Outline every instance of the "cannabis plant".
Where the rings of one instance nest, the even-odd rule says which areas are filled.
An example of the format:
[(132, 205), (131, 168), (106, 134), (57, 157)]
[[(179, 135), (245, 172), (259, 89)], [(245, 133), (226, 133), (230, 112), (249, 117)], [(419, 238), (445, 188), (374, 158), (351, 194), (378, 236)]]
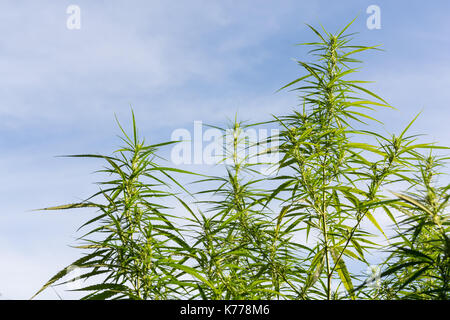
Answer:
[[(77, 290), (86, 292), (85, 299), (392, 299), (449, 299), (450, 258), (449, 223), (448, 218), (449, 186), (437, 187), (434, 179), (442, 159), (421, 154), (421, 150), (439, 148), (432, 144), (418, 142), (418, 137), (407, 133), (415, 118), (399, 134), (383, 135), (369, 129), (368, 123), (379, 122), (372, 115), (379, 108), (390, 108), (387, 102), (364, 86), (367, 81), (353, 80), (357, 53), (379, 49), (375, 46), (353, 45), (351, 35), (346, 33), (351, 23), (335, 34), (309, 27), (318, 39), (303, 45), (311, 48), (313, 62), (297, 61), (303, 74), (282, 88), (299, 93), (299, 105), (289, 114), (277, 115), (264, 123), (277, 126), (281, 133), (265, 141), (278, 141), (278, 146), (265, 149), (264, 153), (278, 152), (282, 157), (274, 166), (275, 176), (261, 174), (261, 162), (252, 160), (262, 152), (254, 153), (241, 133), (247, 126), (235, 119), (228, 131), (224, 129), (225, 152), (222, 161), (224, 175), (203, 177), (195, 183), (203, 189), (193, 195), (172, 174), (193, 174), (186, 171), (165, 166), (157, 155), (158, 148), (171, 143), (148, 145), (138, 135), (134, 113), (132, 134), (128, 135), (120, 125), (124, 145), (111, 155), (78, 155), (70, 157), (95, 158), (104, 161), (107, 167), (98, 171), (109, 178), (98, 184), (100, 190), (86, 200), (78, 203), (48, 208), (44, 210), (61, 210), (90, 207), (96, 209), (97, 214), (80, 228), (86, 232), (79, 239), (84, 255), (50, 279), (38, 293), (49, 287), (71, 281), (70, 272), (77, 268), (85, 271), (79, 278), (93, 283)], [(384, 253), (385, 249), (375, 236), (384, 236), (389, 243), (389, 256), (384, 263), (379, 287), (370, 288), (354, 266), (369, 266), (368, 253)], [(378, 221), (381, 214), (388, 216), (395, 227), (396, 237), (384, 231)], [(372, 224), (377, 232), (369, 232), (365, 222)]]
[(83, 202), (61, 206), (47, 208), (43, 210), (62, 210), (77, 208), (92, 207), (98, 209), (98, 214), (83, 225), (81, 229), (89, 228), (79, 239), (81, 243), (78, 248), (85, 250), (85, 255), (65, 268), (48, 281), (37, 294), (61, 279), (77, 268), (86, 271), (80, 276), (57, 284), (63, 284), (71, 281), (97, 278), (97, 283), (77, 290), (89, 292), (84, 299), (128, 298), (133, 299), (167, 299), (175, 295), (176, 279), (180, 272), (174, 268), (180, 258), (177, 252), (182, 248), (178, 244), (185, 244), (179, 231), (171, 221), (172, 216), (167, 212), (168, 207), (163, 204), (164, 199), (173, 196), (168, 181), (175, 182), (169, 173), (178, 170), (160, 166), (155, 162), (157, 158), (155, 154), (157, 148), (163, 145), (146, 145), (144, 140), (140, 140), (136, 127), (135, 118), (133, 113), (133, 130), (131, 138), (120, 125), (124, 146), (116, 151), (112, 156), (88, 154), (82, 155), (74, 155), (69, 157), (95, 158), (103, 160), (107, 166), (98, 172), (108, 175), (111, 179), (98, 183), (100, 191), (93, 195)]
[(450, 296), (450, 228), (448, 206), (450, 195), (450, 185), (439, 187), (437, 179), (441, 174), (439, 169), (443, 164), (444, 159), (431, 155), (422, 159), (415, 181), (414, 189), (406, 193), (395, 193), (399, 200), (397, 207), (404, 215), (397, 228), (397, 234), (390, 246), (390, 255), (386, 262), (386, 269), (382, 274), (384, 278), (382, 285), (376, 293), (383, 299), (433, 299), (448, 300)]
[(219, 128), (223, 133), (223, 140), (227, 142), (224, 147), (223, 157), (219, 163), (225, 170), (225, 175), (203, 179), (196, 182), (213, 184), (213, 188), (200, 191), (197, 196), (209, 195), (209, 200), (198, 201), (198, 204), (206, 208), (206, 212), (192, 213), (191, 224), (195, 233), (194, 256), (195, 263), (194, 268), (199, 271), (211, 286), (199, 283), (198, 294), (204, 299), (269, 299), (281, 294), (279, 283), (279, 269), (286, 266), (292, 258), (286, 254), (289, 242), (280, 242), (282, 235), (280, 231), (273, 232), (276, 227), (264, 207), (263, 201), (267, 196), (267, 191), (257, 188), (257, 184), (265, 180), (261, 175), (257, 168), (263, 164), (251, 159), (259, 155), (251, 152), (257, 141), (250, 141), (242, 132), (249, 127), (236, 120), (228, 129)]
[(414, 137), (405, 136), (408, 127), (399, 135), (386, 138), (365, 128), (365, 121), (375, 120), (369, 113), (377, 107), (389, 107), (383, 99), (362, 86), (364, 82), (347, 78), (357, 70), (350, 65), (360, 62), (353, 57), (358, 53), (377, 48), (351, 44), (350, 34), (344, 34), (350, 24), (340, 32), (333, 34), (310, 27), (317, 37), (317, 41), (303, 44), (312, 47), (310, 51), (317, 60), (311, 63), (298, 61), (305, 74), (282, 88), (289, 88), (300, 93), (300, 108), (289, 115), (275, 117), (282, 128), (279, 150), (283, 156), (279, 164), (279, 174), (275, 179), (280, 182), (268, 200), (279, 197), (284, 200), (279, 212), (279, 219), (291, 219), (291, 224), (301, 229), (310, 244), (304, 254), (303, 266), (308, 270), (306, 280), (298, 289), (298, 299), (329, 299), (342, 297), (357, 298), (354, 288), (354, 277), (347, 267), (349, 261), (359, 261), (368, 265), (365, 254), (379, 246), (370, 239), (372, 235), (360, 226), (365, 218), (383, 233), (376, 217), (382, 208), (392, 217), (388, 207), (391, 202), (382, 191), (384, 187), (406, 177), (413, 172), (417, 156), (416, 149), (430, 147), (425, 144), (414, 144)]

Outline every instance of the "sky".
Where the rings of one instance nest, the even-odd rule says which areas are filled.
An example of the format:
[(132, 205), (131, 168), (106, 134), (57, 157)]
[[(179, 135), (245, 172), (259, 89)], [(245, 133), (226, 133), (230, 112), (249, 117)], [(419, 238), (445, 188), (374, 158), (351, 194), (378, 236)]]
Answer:
[[(43, 213), (31, 210), (79, 200), (97, 190), (93, 173), (100, 165), (97, 161), (61, 158), (56, 155), (84, 153), (109, 153), (118, 147), (116, 116), (127, 126), (130, 121), (130, 107), (135, 111), (140, 131), (150, 143), (168, 141), (176, 128), (192, 129), (194, 120), (221, 125), (237, 113), (240, 119), (252, 121), (268, 120), (272, 114), (289, 113), (297, 104), (297, 95), (284, 91), (276, 93), (277, 89), (300, 76), (302, 72), (293, 59), (310, 60), (304, 48), (295, 44), (315, 39), (305, 23), (334, 32), (356, 18), (349, 31), (358, 32), (355, 41), (365, 45), (381, 44), (384, 51), (361, 55), (364, 60), (358, 79), (375, 81), (368, 86), (398, 110), (379, 110), (376, 117), (383, 121), (386, 132), (400, 132), (418, 113), (422, 112), (412, 129), (413, 133), (426, 133), (429, 139), (447, 145), (450, 138), (448, 127), (450, 94), (450, 26), (448, 1), (288, 1), (224, 0), (156, 1), (118, 0), (27, 1), (1, 0), (0, 8), (0, 182), (0, 299), (28, 299), (53, 275), (78, 257), (81, 252), (69, 246), (75, 244), (76, 230), (92, 213), (86, 212)], [(381, 15), (381, 29), (369, 29), (366, 24), (369, 15), (365, 10), (371, 5), (378, 5)], [(71, 4), (80, 8), (80, 29), (69, 29), (67, 9)], [(58, 299), (55, 291), (47, 290), (39, 298)], [(62, 298), (76, 297), (59, 288)]]

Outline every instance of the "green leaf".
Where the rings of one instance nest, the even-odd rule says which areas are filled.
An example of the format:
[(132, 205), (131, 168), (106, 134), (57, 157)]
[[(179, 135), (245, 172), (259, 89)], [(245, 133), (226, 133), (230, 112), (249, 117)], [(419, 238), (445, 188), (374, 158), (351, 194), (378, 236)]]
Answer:
[(85, 256), (77, 260), (57, 273), (36, 293), (30, 298), (32, 299), (35, 297), (44, 290), (74, 270), (74, 267), (82, 267), (85, 263), (94, 258), (95, 258), (105, 251), (104, 250), (102, 251), (98, 251)]
[(349, 273), (345, 263), (342, 257), (338, 260), (339, 255), (338, 254), (335, 248), (331, 247), (330, 248), (330, 252), (335, 263), (336, 263), (337, 260), (336, 270), (345, 288), (349, 294), (352, 300), (355, 300), (356, 298), (352, 281)]
[(217, 290), (213, 284), (212, 284), (201, 275), (193, 268), (183, 265), (179, 264), (171, 263), (169, 265), (174, 268), (177, 269), (181, 270), (187, 273), (196, 278), (206, 285), (215, 292), (217, 293)]
[(388, 238), (384, 232), (381, 227), (373, 216), (368, 210), (365, 214), (372, 224), (383, 234), (386, 239), (388, 239)]
[(392, 191), (390, 192), (399, 198), (415, 206), (425, 212), (432, 216), (434, 215), (431, 211), (422, 204), (416, 200), (406, 195), (398, 193)]
[(399, 291), (406, 287), (408, 285), (419, 277), (428, 270), (431, 266), (429, 265), (426, 266), (420, 269), (413, 273), (411, 277), (410, 277), (404, 282), (402, 284), (399, 289)]

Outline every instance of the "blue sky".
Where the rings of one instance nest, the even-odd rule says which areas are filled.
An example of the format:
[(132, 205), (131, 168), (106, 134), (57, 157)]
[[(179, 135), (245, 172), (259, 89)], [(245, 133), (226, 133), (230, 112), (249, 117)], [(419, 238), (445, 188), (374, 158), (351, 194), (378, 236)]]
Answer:
[[(0, 298), (27, 299), (50, 277), (79, 256), (79, 252), (69, 247), (74, 241), (76, 228), (89, 216), (89, 212), (54, 214), (35, 213), (29, 210), (56, 204), (76, 201), (95, 190), (93, 171), (99, 168), (97, 162), (59, 158), (55, 155), (81, 153), (109, 153), (117, 147), (115, 113), (125, 123), (130, 119), (130, 104), (136, 113), (141, 133), (151, 142), (167, 141), (175, 128), (192, 128), (193, 120), (221, 124), (237, 112), (241, 118), (254, 121), (270, 119), (270, 114), (288, 113), (296, 104), (296, 95), (288, 92), (274, 93), (278, 88), (299, 76), (301, 71), (291, 59), (309, 60), (304, 49), (293, 44), (312, 40), (313, 36), (305, 24), (324, 25), (327, 30), (336, 31), (357, 16), (351, 31), (359, 32), (356, 41), (366, 45), (382, 44), (384, 51), (362, 55), (365, 62), (359, 75), (360, 79), (376, 81), (368, 87), (379, 94), (398, 110), (380, 110), (377, 115), (389, 131), (400, 131), (418, 112), (423, 111), (412, 132), (427, 133), (430, 139), (449, 145), (450, 133), (448, 128), (450, 93), (450, 26), (448, 1), (210, 1), (82, 1), (14, 1), (2, 0), (0, 4), (0, 146), (2, 153), (0, 160)], [(81, 30), (70, 30), (66, 28), (67, 8), (72, 3), (81, 8)], [(366, 8), (373, 3), (381, 8), (381, 30), (368, 30)], [(49, 289), (41, 298), (58, 298)]]

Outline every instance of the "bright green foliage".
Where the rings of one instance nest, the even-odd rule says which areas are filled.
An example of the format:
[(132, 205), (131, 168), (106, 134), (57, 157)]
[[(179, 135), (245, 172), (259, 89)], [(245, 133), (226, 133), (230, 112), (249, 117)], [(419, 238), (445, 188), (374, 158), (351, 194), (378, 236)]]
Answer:
[[(121, 126), (125, 146), (112, 156), (80, 155), (75, 157), (92, 157), (104, 160), (108, 165), (104, 170), (112, 179), (100, 184), (101, 190), (85, 202), (46, 209), (54, 210), (88, 207), (98, 208), (98, 215), (83, 225), (90, 230), (80, 238), (86, 255), (53, 277), (39, 292), (58, 283), (75, 266), (87, 270), (81, 278), (97, 283), (80, 290), (89, 291), (85, 299), (165, 299), (178, 298), (203, 299), (449, 299), (449, 226), (447, 208), (450, 186), (437, 188), (433, 184), (436, 162), (435, 158), (422, 156), (419, 150), (439, 148), (431, 144), (417, 143), (417, 136), (408, 136), (407, 132), (415, 119), (398, 135), (384, 136), (367, 129), (367, 122), (378, 121), (372, 117), (374, 109), (389, 107), (385, 101), (364, 87), (365, 82), (348, 78), (357, 71), (351, 66), (358, 61), (354, 55), (377, 48), (351, 44), (351, 34), (345, 34), (351, 23), (335, 35), (310, 27), (317, 38), (315, 42), (303, 44), (310, 47), (315, 61), (310, 63), (298, 61), (303, 74), (281, 89), (289, 88), (300, 94), (300, 107), (287, 115), (276, 115), (269, 123), (281, 129), (280, 136), (268, 138), (279, 141), (277, 152), (281, 155), (275, 176), (263, 176), (257, 168), (262, 164), (249, 160), (257, 154), (241, 153), (243, 124), (236, 120), (224, 135), (231, 147), (226, 149), (223, 176), (201, 178), (196, 185), (208, 185), (194, 196), (205, 200), (186, 201), (184, 197), (170, 192), (170, 185), (175, 185), (188, 195), (187, 189), (168, 173), (175, 172), (185, 174), (189, 172), (158, 165), (156, 150), (159, 145), (147, 146), (138, 137), (133, 114), (133, 134), (130, 139)], [(378, 221), (380, 215), (387, 215), (397, 227), (398, 235), (389, 239), (391, 254), (384, 265), (382, 286), (378, 288), (368, 288), (366, 280), (350, 267), (357, 265), (370, 265), (366, 254), (385, 250), (372, 233), (361, 227), (368, 221), (385, 239), (390, 236)], [(389, 193), (388, 189), (400, 186), (410, 192)], [(169, 208), (167, 204), (172, 200), (182, 208)], [(179, 218), (184, 228), (178, 227)]]
[(415, 180), (415, 192), (410, 192), (403, 194), (394, 194), (401, 200), (396, 208), (406, 215), (399, 223), (396, 239), (391, 246), (391, 254), (386, 263), (387, 267), (383, 274), (386, 278), (381, 287), (375, 294), (384, 299), (433, 299), (448, 300), (450, 296), (450, 240), (449, 236), (450, 228), (448, 208), (450, 184), (444, 187), (436, 187), (435, 177), (439, 175), (438, 168), (443, 165), (440, 158), (429, 156), (422, 160), (419, 173)]
[[(169, 174), (173, 169), (158, 166), (154, 161), (156, 148), (161, 145), (147, 145), (139, 139), (133, 115), (133, 136), (129, 137), (122, 128), (124, 147), (116, 151), (114, 156), (90, 155), (76, 155), (70, 157), (98, 158), (104, 160), (109, 165), (99, 172), (109, 174), (111, 180), (99, 183), (100, 191), (84, 202), (65, 206), (48, 208), (44, 210), (55, 210), (88, 207), (98, 208), (98, 215), (84, 224), (82, 228), (91, 227), (80, 239), (82, 244), (79, 248), (86, 250), (87, 255), (67, 267), (50, 280), (40, 291), (53, 284), (76, 267), (88, 270), (79, 278), (84, 279), (101, 276), (100, 283), (76, 290), (90, 291), (86, 299), (128, 298), (135, 299), (166, 299), (174, 296), (173, 279), (176, 279), (180, 272), (172, 266), (179, 263), (178, 247), (173, 244), (184, 243), (178, 229), (169, 221), (172, 217), (166, 212), (168, 208), (159, 202), (172, 195), (167, 189), (168, 185), (163, 179), (173, 180)], [(94, 202), (98, 197), (102, 202)]]
[(224, 151), (225, 155), (221, 162), (225, 165), (226, 173), (225, 177), (212, 177), (198, 181), (202, 183), (215, 183), (215, 188), (201, 191), (201, 195), (211, 195), (213, 200), (200, 202), (207, 207), (208, 217), (201, 212), (190, 219), (195, 231), (195, 269), (201, 271), (212, 287), (199, 284), (198, 295), (204, 299), (269, 299), (280, 295), (279, 278), (280, 270), (287, 269), (286, 265), (295, 261), (288, 254), (285, 246), (279, 243), (282, 236), (279, 231), (273, 232), (276, 227), (272, 222), (265, 209), (263, 201), (267, 196), (267, 192), (256, 188), (261, 179), (254, 179), (260, 174), (256, 169), (260, 163), (249, 161), (253, 155), (246, 151), (252, 142), (246, 142), (242, 132), (246, 127), (241, 123), (235, 121), (230, 128), (224, 131), (224, 140), (228, 142), (228, 147)]
[[(284, 199), (284, 218), (293, 218), (292, 223), (303, 228), (308, 236), (312, 231), (314, 244), (307, 253), (308, 278), (301, 290), (303, 298), (331, 298), (337, 295), (332, 283), (336, 277), (337, 288), (342, 285), (347, 292), (347, 297), (356, 298), (352, 277), (346, 265), (348, 260), (359, 260), (366, 263), (365, 253), (378, 245), (369, 240), (371, 235), (360, 227), (362, 220), (367, 219), (383, 232), (375, 217), (376, 210), (385, 207), (391, 202), (381, 192), (383, 187), (403, 177), (411, 169), (416, 149), (428, 145), (412, 145), (413, 137), (405, 137), (403, 132), (400, 136), (387, 139), (375, 133), (355, 128), (366, 119), (373, 119), (365, 111), (377, 106), (388, 106), (381, 98), (359, 85), (363, 81), (347, 80), (347, 76), (357, 71), (349, 66), (358, 61), (352, 57), (357, 53), (375, 48), (351, 45), (349, 35), (343, 35), (348, 26), (336, 35), (320, 32), (310, 27), (318, 37), (318, 42), (304, 44), (313, 47), (312, 51), (317, 58), (317, 63), (298, 62), (307, 74), (283, 87), (300, 86), (293, 89), (301, 93), (301, 109), (288, 116), (276, 117), (282, 127), (280, 151), (283, 157), (279, 165), (281, 174), (276, 178), (282, 183), (272, 194)], [(362, 135), (373, 138), (379, 144), (373, 145), (355, 140)], [(369, 100), (366, 96), (375, 97), (376, 101)]]

